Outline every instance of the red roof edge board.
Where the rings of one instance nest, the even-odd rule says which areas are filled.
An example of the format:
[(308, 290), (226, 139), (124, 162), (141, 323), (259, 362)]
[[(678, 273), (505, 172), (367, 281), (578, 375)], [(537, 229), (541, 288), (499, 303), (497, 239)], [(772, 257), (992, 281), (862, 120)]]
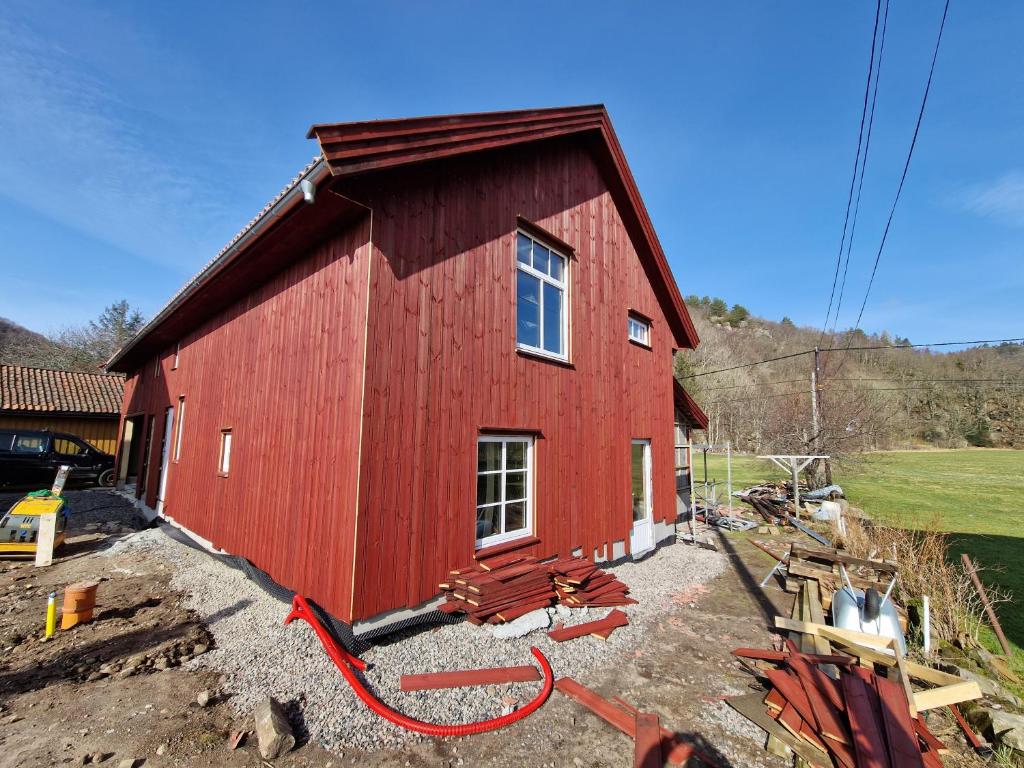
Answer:
[(333, 176), (349, 176), (370, 171), (513, 146), (557, 137), (586, 134), (597, 138), (612, 176), (609, 186), (618, 197), (622, 215), (639, 253), (652, 274), (652, 281), (679, 348), (696, 348), (699, 338), (674, 278), (650, 217), (604, 106), (597, 105), (439, 116), (347, 123), (317, 124), (309, 128), (308, 137), (317, 139)]
[(691, 428), (700, 429), (707, 429), (709, 422), (708, 416), (703, 411), (692, 397), (678, 381), (674, 379), (674, 398), (676, 407), (681, 411), (687, 423)]

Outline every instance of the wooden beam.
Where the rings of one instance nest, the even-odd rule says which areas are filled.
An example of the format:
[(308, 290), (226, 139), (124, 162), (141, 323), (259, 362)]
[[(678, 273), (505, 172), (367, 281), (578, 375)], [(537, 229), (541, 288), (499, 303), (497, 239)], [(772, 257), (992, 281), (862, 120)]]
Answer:
[(865, 683), (856, 674), (844, 674), (841, 678), (854, 747), (858, 762), (864, 768), (891, 768), (884, 738), (870, 701)]
[(635, 717), (634, 762), (634, 768), (662, 768), (664, 761), (661, 750), (661, 739), (659, 718), (656, 714), (648, 713), (637, 713)]
[[(587, 688), (571, 678), (563, 677), (556, 681), (555, 688), (563, 694), (572, 698), (621, 732), (632, 738), (636, 738), (636, 712), (629, 712), (613, 704), (595, 692)], [(683, 741), (666, 729), (662, 728), (662, 751), (669, 763), (676, 765), (684, 765), (695, 750), (691, 745)]]
[(960, 703), (964, 701), (982, 698), (982, 693), (977, 683), (973, 681), (962, 681), (962, 682), (913, 693), (914, 705), (918, 711), (928, 710)]
[(557, 643), (610, 629), (628, 625), (628, 619), (625, 613), (617, 609), (610, 612), (605, 618), (550, 631), (547, 635)]
[(876, 675), (874, 680), (882, 706), (883, 715), (882, 722), (885, 732), (891, 764), (900, 768), (925, 768), (917, 739), (916, 732), (902, 687), (897, 683)]
[(534, 666), (522, 666), (438, 672), (432, 673), (402, 675), (400, 681), (400, 690), (409, 691), (464, 687), (542, 680), (541, 672)]

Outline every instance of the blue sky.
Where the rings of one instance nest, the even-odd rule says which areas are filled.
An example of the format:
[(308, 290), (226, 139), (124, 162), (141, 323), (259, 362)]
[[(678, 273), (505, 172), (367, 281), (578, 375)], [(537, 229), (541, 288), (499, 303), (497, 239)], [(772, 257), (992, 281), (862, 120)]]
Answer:
[[(478, 3), (66, 3), (8, 0), (0, 17), (0, 314), (42, 332), (85, 321), (122, 296), (150, 316), (316, 153), (304, 135), (310, 123), (598, 102), (606, 103), (683, 293), (719, 295), (766, 317), (820, 325), (824, 319), (852, 169), (875, 3), (546, 3), (509, 5)], [(1024, 335), (1024, 4), (954, 1), (922, 132), (862, 326), (925, 341)], [(942, 10), (940, 2), (892, 2), (875, 127), (841, 325), (853, 324), (910, 139)]]

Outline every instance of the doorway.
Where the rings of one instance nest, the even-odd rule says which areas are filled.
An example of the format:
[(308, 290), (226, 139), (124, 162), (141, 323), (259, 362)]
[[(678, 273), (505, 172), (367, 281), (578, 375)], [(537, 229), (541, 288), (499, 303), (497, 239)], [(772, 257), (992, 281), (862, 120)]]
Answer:
[(171, 436), (173, 425), (174, 406), (168, 406), (165, 410), (164, 426), (161, 437), (160, 464), (156, 504), (155, 510), (158, 515), (162, 513), (165, 500), (170, 452)]
[(136, 496), (141, 499), (145, 500), (145, 495), (148, 483), (149, 468), (155, 418), (155, 416), (150, 415), (147, 420), (145, 439), (142, 446), (142, 451), (141, 464), (137, 488)]
[(632, 513), (633, 526), (631, 534), (631, 553), (635, 557), (654, 548), (654, 536), (652, 496), (651, 447), (650, 440), (638, 439), (631, 442), (631, 467)]

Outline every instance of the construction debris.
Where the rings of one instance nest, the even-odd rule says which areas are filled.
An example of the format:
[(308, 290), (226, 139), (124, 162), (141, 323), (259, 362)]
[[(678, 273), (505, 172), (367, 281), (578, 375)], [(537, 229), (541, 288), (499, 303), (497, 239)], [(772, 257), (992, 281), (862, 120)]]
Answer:
[[(835, 660), (801, 653), (795, 643), (789, 639), (787, 652), (780, 657), (772, 654), (761, 662), (771, 661), (778, 665), (763, 671), (769, 685), (765, 694), (728, 700), (733, 707), (813, 766), (844, 768), (897, 766), (901, 767), (940, 768), (942, 745), (930, 732), (907, 695), (908, 680), (899, 677), (899, 665), (894, 662), (895, 678), (879, 675), (872, 669), (850, 663), (835, 664)], [(826, 663), (839, 673), (829, 676), (823, 667)], [(739, 655), (751, 656), (750, 649), (739, 649)]]
[(582, 557), (560, 558), (544, 562), (527, 555), (504, 555), (495, 558), (479, 561), (468, 567), (451, 571), (449, 580), (439, 585), (448, 600), (439, 609), (448, 613), (463, 612), (475, 624), (498, 624), (507, 622), (558, 602), (571, 607), (600, 607), (623, 606), (636, 602), (627, 596), (628, 588), (612, 574)]

